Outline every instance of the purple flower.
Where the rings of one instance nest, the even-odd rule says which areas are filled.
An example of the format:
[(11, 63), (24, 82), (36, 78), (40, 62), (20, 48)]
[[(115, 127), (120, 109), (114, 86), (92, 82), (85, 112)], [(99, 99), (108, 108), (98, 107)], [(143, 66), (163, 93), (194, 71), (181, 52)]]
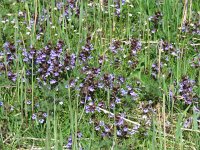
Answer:
[(105, 125), (104, 121), (100, 121), (99, 124), (99, 126), (104, 127)]
[(121, 130), (117, 130), (117, 136), (122, 136), (122, 131)]
[(90, 106), (86, 105), (88, 106), (85, 106), (85, 112), (88, 113), (90, 112)]
[(72, 87), (76, 87), (75, 86), (76, 81), (75, 80), (71, 80), (69, 84), (71, 88)]
[(104, 129), (106, 133), (109, 132), (110, 132), (110, 128), (108, 126), (104, 126)]
[(68, 144), (67, 142), (66, 148), (71, 149), (72, 147), (73, 141), (72, 143), (72, 139), (71, 135), (68, 139)]
[(82, 138), (82, 133), (81, 132), (77, 132), (77, 136), (79, 139)]
[(120, 102), (121, 104), (121, 99), (117, 97), (116, 96), (115, 103), (119, 104)]
[(132, 56), (136, 56), (137, 52), (141, 50), (142, 46), (142, 44), (139, 40), (135, 39), (131, 39), (131, 54)]
[(122, 0), (122, 4), (123, 6), (126, 2), (126, 0)]
[(0, 107), (4, 105), (4, 104), (1, 100), (0, 103)]
[(124, 119), (123, 118), (119, 118), (117, 122), (116, 123), (117, 126), (122, 126), (124, 123)]
[(143, 112), (146, 113), (149, 111), (148, 108), (144, 108)]
[(122, 50), (121, 46), (121, 42), (118, 40), (113, 40), (109, 48), (114, 54), (117, 54), (119, 50)]
[(131, 136), (132, 135), (136, 133), (138, 131), (134, 130), (132, 130), (128, 132)]
[(184, 123), (183, 127), (185, 128), (189, 128), (191, 126), (192, 122), (192, 117), (189, 117)]
[(89, 112), (93, 113), (94, 113), (94, 112), (96, 108), (93, 102), (90, 102), (89, 104), (85, 106), (85, 109), (86, 113), (91, 113)]
[(43, 119), (39, 119), (39, 123), (42, 124), (43, 124), (45, 120)]
[(115, 107), (115, 103), (111, 102), (110, 105), (110, 109), (114, 109)]
[(128, 132), (128, 127), (126, 126), (124, 126), (123, 129), (124, 132)]
[(29, 105), (31, 104), (31, 101), (29, 99), (26, 104)]
[(121, 76), (120, 75), (119, 80), (121, 83), (124, 83), (125, 79)]
[(33, 120), (36, 120), (37, 117), (36, 114), (33, 114), (32, 117)]
[(104, 133), (103, 131), (101, 134), (102, 137), (105, 137), (106, 135), (105, 131)]
[(48, 116), (47, 113), (43, 113), (43, 117), (47, 118), (46, 117)]
[(9, 42), (5, 42), (3, 45), (3, 48), (7, 50), (8, 50), (10, 43)]
[(66, 90), (68, 88), (70, 87), (67, 85), (65, 85)]
[(121, 95), (123, 96), (127, 95), (128, 92), (122, 88), (121, 91)]
[(11, 72), (8, 72), (8, 78), (14, 82), (17, 80), (17, 75)]
[(134, 91), (130, 91), (130, 95), (134, 97), (137, 97), (138, 96)]
[(55, 79), (51, 79), (53, 80), (50, 80), (50, 84), (55, 84), (57, 81)]
[(179, 93), (182, 97), (186, 104), (190, 104), (192, 103), (194, 99), (193, 88), (195, 84), (195, 81), (193, 80), (191, 80), (187, 77), (183, 77), (182, 80), (179, 85)]
[(95, 90), (93, 86), (89, 86), (88, 89), (89, 91), (93, 92)]
[(61, 10), (64, 5), (64, 3), (62, 2), (57, 2), (56, 5), (57, 9), (60, 10)]
[(56, 71), (54, 74), (55, 77), (58, 77), (59, 75), (58, 71), (57, 73)]
[(100, 82), (98, 84), (98, 88), (100, 88), (100, 89), (104, 87), (104, 84)]
[(96, 126), (95, 129), (97, 131), (101, 130), (100, 129), (100, 126)]

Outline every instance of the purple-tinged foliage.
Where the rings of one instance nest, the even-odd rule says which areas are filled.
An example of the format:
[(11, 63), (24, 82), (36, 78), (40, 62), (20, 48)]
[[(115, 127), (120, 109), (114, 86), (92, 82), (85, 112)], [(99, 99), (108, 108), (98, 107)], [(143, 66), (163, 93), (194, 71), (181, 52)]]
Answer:
[(142, 44), (139, 40), (135, 39), (131, 39), (130, 44), (131, 49), (130, 52), (131, 57), (132, 56), (136, 56), (139, 51), (141, 50), (142, 46)]
[(149, 21), (152, 23), (152, 27), (151, 32), (153, 33), (157, 32), (159, 26), (161, 22), (162, 16), (163, 16), (161, 12), (157, 11), (159, 12), (155, 12), (155, 15), (149, 17)]
[(195, 81), (190, 79), (188, 79), (190, 78), (186, 76), (182, 78), (182, 80), (179, 85), (179, 93), (186, 104), (192, 104), (194, 100), (194, 96), (193, 89), (195, 85)]

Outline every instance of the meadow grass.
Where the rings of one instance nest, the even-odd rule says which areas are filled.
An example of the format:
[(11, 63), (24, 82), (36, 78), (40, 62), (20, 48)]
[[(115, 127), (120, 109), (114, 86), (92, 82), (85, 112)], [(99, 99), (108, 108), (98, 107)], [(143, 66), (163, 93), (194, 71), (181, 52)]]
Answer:
[(199, 109), (200, 87), (200, 19), (200, 0), (194, 0), (96, 0), (4, 0), (0, 0), (0, 149), (4, 150), (23, 149), (37, 150), (42, 149), (53, 149), (58, 150), (62, 149), (109, 150), (128, 149), (161, 150), (172, 150), (176, 149), (195, 150), (200, 149), (200, 113)]

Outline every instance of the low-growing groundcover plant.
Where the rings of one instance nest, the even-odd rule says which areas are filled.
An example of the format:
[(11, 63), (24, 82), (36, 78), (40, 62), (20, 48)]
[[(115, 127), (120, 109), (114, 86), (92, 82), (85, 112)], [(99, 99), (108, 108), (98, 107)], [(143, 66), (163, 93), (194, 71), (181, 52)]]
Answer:
[(139, 149), (176, 149), (195, 150), (200, 149), (200, 112), (199, 108), (200, 90), (200, 0), (166, 0), (160, 1), (154, 0), (31, 0), (0, 0), (0, 149), (4, 150), (23, 149), (37, 150), (42, 149), (75, 149), (94, 150), (98, 149), (107, 150), (113, 150), (122, 149), (126, 150)]

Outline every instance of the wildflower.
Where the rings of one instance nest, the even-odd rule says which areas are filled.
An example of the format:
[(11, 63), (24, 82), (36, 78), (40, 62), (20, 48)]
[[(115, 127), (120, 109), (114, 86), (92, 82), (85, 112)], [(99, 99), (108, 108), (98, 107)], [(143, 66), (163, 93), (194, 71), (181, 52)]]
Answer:
[(31, 101), (29, 100), (25, 103), (28, 105), (32, 104), (31, 103)]
[(122, 5), (125, 5), (126, 1), (127, 0), (122, 0)]
[(124, 133), (125, 132), (128, 132), (128, 127), (125, 125), (123, 128)]
[(60, 101), (59, 104), (62, 105), (63, 105), (63, 101)]
[(195, 84), (195, 81), (191, 80), (187, 77), (183, 77), (181, 83), (179, 85), (179, 92), (182, 97), (184, 100), (186, 104), (191, 104), (193, 101), (194, 100), (193, 95), (193, 88)]
[(37, 117), (36, 114), (33, 114), (32, 117), (33, 120), (36, 120)]
[(131, 39), (131, 50), (130, 54), (133, 56), (136, 56), (139, 50), (140, 52), (142, 45), (142, 44), (139, 40), (135, 39)]
[(35, 106), (36, 108), (40, 106), (39, 103), (36, 103)]
[(190, 117), (187, 119), (186, 120), (183, 125), (184, 128), (189, 128), (191, 126), (193, 118), (192, 120), (192, 117)]
[(110, 104), (110, 109), (114, 109), (115, 108), (115, 104), (116, 103), (112, 102)]
[(51, 79), (53, 80), (50, 80), (50, 84), (55, 84), (57, 81), (55, 79)]
[(122, 126), (124, 123), (125, 114), (123, 113), (122, 113), (117, 116), (116, 117), (116, 125), (118, 126)]
[(103, 131), (101, 134), (102, 137), (105, 137), (106, 135), (105, 131), (104, 133)]
[(47, 113), (43, 113), (42, 116), (45, 118), (48, 116)]
[(68, 139), (68, 144), (67, 142), (66, 148), (71, 149), (72, 147), (72, 145), (73, 141), (72, 143), (72, 138), (71, 135)]
[(115, 103), (119, 104), (121, 101), (121, 99), (117, 97), (116, 96)]
[(89, 91), (93, 92), (95, 90), (93, 86), (89, 86), (88, 89)]
[(106, 133), (110, 132), (110, 128), (108, 126), (104, 126), (104, 129)]
[(1, 108), (4, 104), (1, 100), (0, 102), (0, 106)]
[(100, 129), (100, 126), (96, 126), (95, 129), (97, 131), (101, 130)]
[(109, 48), (113, 53), (117, 54), (119, 50), (122, 50), (121, 43), (119, 40), (113, 40)]
[(152, 28), (151, 32), (154, 33), (157, 31), (159, 25), (162, 18), (162, 13), (160, 12), (155, 12), (155, 15), (154, 16), (150, 16), (149, 19), (150, 23), (151, 21), (153, 25), (153, 30)]
[(14, 111), (15, 106), (14, 108), (14, 106), (10, 106), (10, 111)]
[(39, 123), (42, 124), (43, 124), (45, 120), (43, 119), (39, 119)]
[(122, 88), (121, 91), (121, 95), (123, 96), (127, 95), (128, 92)]
[(88, 106), (87, 104), (85, 108), (86, 113), (91, 113), (89, 112), (94, 113), (95, 109), (96, 108), (94, 103), (92, 102), (90, 102)]
[(130, 93), (131, 96), (136, 97), (138, 96), (135, 92), (131, 90)]
[(122, 136), (122, 131), (121, 130), (117, 130), (117, 136)]
[(105, 125), (104, 121), (100, 121), (99, 124), (99, 126), (104, 127)]

